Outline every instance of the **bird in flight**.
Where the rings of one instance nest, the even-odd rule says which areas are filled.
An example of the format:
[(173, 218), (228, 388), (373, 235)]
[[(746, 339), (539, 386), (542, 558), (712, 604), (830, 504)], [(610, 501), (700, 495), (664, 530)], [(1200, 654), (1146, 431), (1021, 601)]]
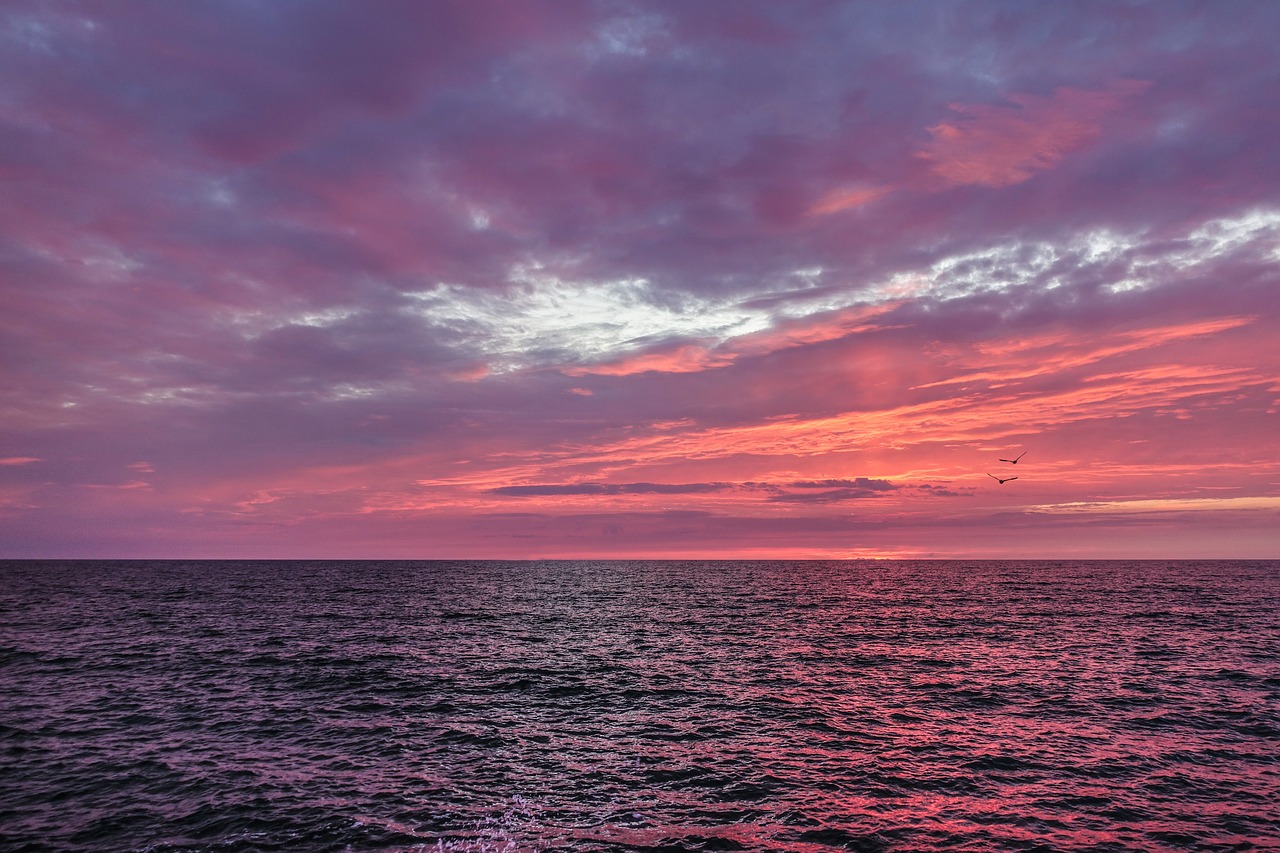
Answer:
[(1014, 464), (1017, 464), (1018, 460), (1024, 456), (1027, 451), (1024, 451), (1016, 457), (1012, 459), (1007, 459), (1002, 458), (998, 461)]
[(997, 480), (998, 484), (1003, 484), (1009, 481), (1019, 479), (1015, 476), (1004, 478), (999, 478), (992, 475), (988, 473), (987, 475), (993, 479)]

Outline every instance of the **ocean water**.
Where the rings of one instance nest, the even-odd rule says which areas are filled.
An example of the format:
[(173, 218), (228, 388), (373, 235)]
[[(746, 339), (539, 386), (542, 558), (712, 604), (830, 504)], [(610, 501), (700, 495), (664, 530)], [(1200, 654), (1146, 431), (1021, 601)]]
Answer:
[(0, 848), (6, 851), (381, 851), (1280, 850), (1280, 563), (1274, 562), (11, 562), (0, 564)]

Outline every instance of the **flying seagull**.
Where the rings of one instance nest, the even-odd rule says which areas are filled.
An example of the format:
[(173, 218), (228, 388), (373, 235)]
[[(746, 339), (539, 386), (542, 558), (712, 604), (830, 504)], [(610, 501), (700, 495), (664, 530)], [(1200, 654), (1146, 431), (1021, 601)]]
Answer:
[(1017, 464), (1018, 460), (1024, 456), (1027, 451), (1024, 451), (1016, 457), (1012, 459), (1007, 459), (1002, 458), (998, 461), (1014, 464)]
[(998, 484), (1002, 484), (1008, 481), (1019, 479), (1015, 476), (1004, 478), (999, 478), (989, 474), (986, 474), (993, 479), (997, 480)]

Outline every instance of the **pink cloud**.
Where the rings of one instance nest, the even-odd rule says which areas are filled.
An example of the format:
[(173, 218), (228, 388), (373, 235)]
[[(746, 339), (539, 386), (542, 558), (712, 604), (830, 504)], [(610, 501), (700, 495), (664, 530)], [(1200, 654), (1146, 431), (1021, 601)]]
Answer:
[(755, 356), (842, 338), (860, 332), (870, 331), (881, 327), (869, 322), (871, 318), (888, 313), (900, 303), (894, 302), (870, 306), (861, 306), (825, 313), (801, 319), (782, 321), (767, 329), (732, 338), (718, 345), (684, 344), (629, 356), (600, 364), (562, 368), (561, 372), (570, 376), (598, 375), (627, 376), (648, 372), (669, 373), (691, 373), (725, 367), (746, 356)]
[[(986, 343), (977, 347), (971, 363), (981, 364), (985, 369), (972, 372), (957, 372), (943, 379), (917, 386), (924, 388), (982, 382), (998, 386), (1051, 373), (1057, 373), (1131, 353), (1135, 353), (1177, 341), (1211, 335), (1247, 326), (1257, 318), (1228, 317), (1179, 324), (1118, 331), (1101, 340), (1094, 336), (1068, 335), (1064, 333)], [(1172, 375), (1188, 376), (1188, 367), (1178, 367)]]
[[(31, 29), (0, 26), (0, 357), (1, 540), (8, 553), (342, 555), (851, 554), (998, 549), (1176, 548), (1205, 535), (1221, 553), (1275, 554), (1277, 539), (1242, 502), (1193, 504), (1200, 520), (1139, 534), (1127, 516), (1036, 509), (1129, 500), (1273, 496), (1280, 478), (1271, 439), (1277, 406), (1275, 152), (1280, 146), (1274, 38), (1280, 6), (1255, 3), (1233, 15), (1190, 15), (1181, 3), (1081, 10), (978, 4), (965, 16), (936, 7), (735, 2), (732, 16), (694, 4), (640, 3), (651, 20), (629, 41), (630, 4), (388, 3), (374, 14), (355, 4), (55, 5), (11, 0)], [(724, 339), (659, 320), (710, 305), (740, 306), (768, 329)], [(546, 326), (524, 326), (517, 302), (543, 286), (516, 275), (538, 265), (566, 308)], [(645, 282), (610, 312), (577, 311), (574, 288), (615, 281)], [(1019, 482), (991, 490), (981, 467), (1013, 445), (1033, 448)], [(779, 487), (659, 489), (637, 484), (723, 484)], [(637, 334), (621, 314), (659, 306)], [(541, 484), (552, 493), (514, 496), (496, 490)], [(903, 485), (870, 496), (857, 478)], [(1080, 536), (1085, 524), (1109, 524), (1105, 537)], [(825, 309), (885, 298), (877, 309)], [(607, 484), (570, 495), (564, 485)]]
[(628, 376), (644, 372), (683, 373), (696, 372), (726, 365), (732, 362), (732, 356), (714, 353), (702, 346), (691, 344), (665, 351), (645, 353), (598, 365), (562, 368), (562, 372), (570, 376), (582, 376), (590, 374), (612, 376)]
[(1006, 97), (1014, 106), (953, 103), (950, 108), (960, 117), (928, 127), (932, 138), (916, 155), (930, 164), (932, 173), (950, 185), (981, 185), (998, 187), (1021, 183), (1037, 171), (1051, 168), (1101, 134), (1103, 118), (1121, 108), (1126, 100), (1146, 90), (1150, 83), (1130, 80), (1116, 83), (1103, 90), (1090, 91), (1066, 87), (1056, 88), (1051, 96), (1012, 94)]
[(840, 189), (829, 192), (820, 197), (809, 209), (812, 214), (823, 215), (860, 207), (870, 203), (882, 197), (892, 191), (891, 187), (872, 187)]

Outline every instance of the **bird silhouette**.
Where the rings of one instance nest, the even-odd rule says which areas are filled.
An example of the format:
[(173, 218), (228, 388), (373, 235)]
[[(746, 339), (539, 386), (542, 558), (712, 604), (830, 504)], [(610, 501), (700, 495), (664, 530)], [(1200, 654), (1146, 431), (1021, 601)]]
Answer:
[(1014, 464), (1017, 464), (1018, 460), (1024, 456), (1027, 451), (1024, 451), (1016, 457), (1012, 459), (1007, 459), (1002, 458), (998, 461)]
[(998, 484), (1003, 484), (1008, 481), (1019, 479), (1015, 476), (1004, 478), (999, 478), (992, 475), (988, 473), (987, 475), (993, 479), (997, 480)]

